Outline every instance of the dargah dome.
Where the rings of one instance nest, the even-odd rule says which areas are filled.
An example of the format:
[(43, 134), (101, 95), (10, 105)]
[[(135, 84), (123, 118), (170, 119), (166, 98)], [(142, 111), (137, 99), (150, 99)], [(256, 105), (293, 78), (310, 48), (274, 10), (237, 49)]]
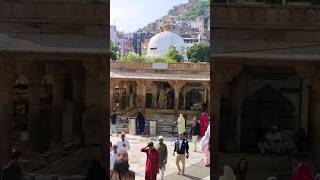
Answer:
[(186, 46), (182, 38), (178, 35), (177, 34), (170, 31), (170, 26), (169, 24), (165, 24), (164, 27), (164, 31), (153, 36), (150, 40), (148, 45), (147, 56), (150, 57), (161, 57), (166, 56), (166, 55), (172, 45), (175, 49), (179, 51), (184, 55), (185, 53)]

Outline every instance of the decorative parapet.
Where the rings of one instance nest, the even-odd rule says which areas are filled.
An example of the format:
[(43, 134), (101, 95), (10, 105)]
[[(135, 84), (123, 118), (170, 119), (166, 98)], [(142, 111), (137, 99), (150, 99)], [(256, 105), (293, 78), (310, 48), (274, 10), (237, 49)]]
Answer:
[(315, 30), (320, 28), (320, 6), (310, 5), (278, 5), (256, 4), (215, 4), (214, 6), (213, 15), (214, 19), (213, 24), (213, 28), (219, 29), (220, 28), (246, 28), (277, 29), (297, 29), (308, 30), (306, 29)]
[[(178, 72), (181, 71), (199, 74), (208, 73), (210, 73), (210, 64), (208, 63), (168, 63), (168, 68), (162, 71), (174, 72)], [(110, 69), (114, 71), (124, 71), (143, 72), (151, 72), (155, 71), (153, 68), (152, 63), (147, 63), (129, 62), (110, 62)]]
[(14, 19), (27, 19), (33, 22), (41, 22), (43, 19), (46, 23), (51, 21), (55, 23), (60, 22), (64, 22), (68, 23), (73, 22), (79, 23), (83, 22), (93, 24), (103, 24), (107, 25), (107, 17), (109, 13), (107, 13), (108, 6), (106, 2), (101, 0), (92, 1), (74, 0), (47, 0), (37, 1), (22, 0), (20, 1), (6, 1), (0, 2), (0, 21), (6, 21)]

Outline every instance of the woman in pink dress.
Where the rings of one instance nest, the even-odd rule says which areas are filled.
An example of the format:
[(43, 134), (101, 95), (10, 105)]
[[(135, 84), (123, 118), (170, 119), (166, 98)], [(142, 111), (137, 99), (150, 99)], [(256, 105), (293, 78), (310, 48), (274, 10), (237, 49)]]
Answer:
[(202, 138), (200, 142), (202, 146), (201, 151), (202, 149), (202, 154), (204, 162), (206, 167), (209, 167), (210, 165), (210, 123), (209, 126), (206, 132), (205, 131), (205, 135)]
[(200, 123), (200, 137), (203, 137), (207, 129), (208, 123), (208, 117), (206, 113), (204, 111), (201, 116)]

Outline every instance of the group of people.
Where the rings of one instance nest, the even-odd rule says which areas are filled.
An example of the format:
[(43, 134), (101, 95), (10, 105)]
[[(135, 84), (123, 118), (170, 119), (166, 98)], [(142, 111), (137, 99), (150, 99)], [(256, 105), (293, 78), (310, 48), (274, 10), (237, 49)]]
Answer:
[[(159, 143), (155, 146), (153, 142), (149, 142), (146, 147), (142, 148), (140, 151), (146, 153), (147, 156), (145, 172), (145, 179), (150, 180), (155, 180), (159, 172), (162, 180), (164, 177), (164, 173), (167, 162), (168, 152), (167, 145), (163, 142), (164, 137), (159, 135)], [(129, 174), (128, 153), (130, 149), (130, 143), (125, 139), (125, 134), (124, 131), (121, 135), (121, 140), (120, 140), (110, 148), (110, 168), (111, 174), (110, 178), (114, 179), (115, 176), (120, 176), (122, 180), (128, 172)], [(210, 146), (209, 142), (210, 136), (210, 130), (209, 119), (207, 113), (203, 112), (201, 115), (200, 122), (195, 116), (193, 119), (193, 124), (188, 135), (192, 136), (192, 141), (194, 145), (194, 152), (198, 151), (197, 150), (197, 144), (200, 137), (201, 139), (200, 143), (204, 161), (206, 167), (210, 166)], [(185, 167), (186, 161), (189, 157), (189, 144), (187, 138), (188, 133), (186, 133), (186, 120), (182, 114), (180, 114), (177, 121), (177, 125), (178, 135), (176, 140), (174, 144), (174, 151), (172, 155), (176, 157), (175, 161), (178, 171), (178, 175), (185, 175)], [(114, 108), (110, 118), (111, 120), (111, 124), (110, 133), (117, 133), (116, 127), (117, 113)], [(140, 133), (144, 133), (144, 128), (145, 120), (141, 112), (138, 112), (136, 119), (138, 124), (139, 130)], [(123, 160), (120, 161), (118, 156), (124, 156), (120, 154), (125, 154)]]
[[(246, 178), (248, 170), (248, 163), (246, 159), (240, 159), (234, 168), (230, 168), (232, 167), (228, 165), (223, 166), (221, 177), (220, 175), (219, 180), (246, 180)], [(311, 165), (305, 162), (301, 161), (297, 166), (294, 173), (293, 172), (289, 180), (320, 180), (320, 172), (314, 174), (313, 176)], [(271, 176), (266, 179), (268, 180), (277, 180), (279, 179), (275, 176)]]
[(246, 177), (248, 169), (248, 163), (246, 159), (240, 159), (234, 168), (228, 165), (225, 165), (222, 170), (222, 174), (220, 175), (219, 180), (246, 180)]
[[(114, 108), (110, 115), (110, 120), (111, 124), (110, 129), (110, 134), (115, 133), (113, 134), (117, 135), (117, 130), (116, 126), (117, 120), (118, 115), (117, 110), (118, 109)], [(144, 134), (145, 126), (145, 119), (142, 113), (139, 110), (138, 114), (137, 112), (136, 121), (138, 129), (138, 133), (143, 134)]]
[(282, 154), (286, 153), (294, 156), (299, 155), (303, 157), (306, 153), (308, 151), (307, 136), (304, 131), (300, 129), (300, 130), (295, 133), (295, 132), (287, 130), (279, 130), (279, 128), (278, 127), (274, 125), (271, 131), (267, 133), (265, 137), (265, 141), (263, 142), (258, 143), (258, 146), (260, 153), (267, 153)]

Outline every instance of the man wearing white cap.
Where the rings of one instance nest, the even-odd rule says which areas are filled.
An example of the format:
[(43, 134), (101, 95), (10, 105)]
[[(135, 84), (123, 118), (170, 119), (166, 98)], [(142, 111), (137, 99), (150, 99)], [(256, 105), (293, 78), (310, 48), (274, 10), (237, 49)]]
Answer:
[(110, 180), (134, 180), (135, 178), (135, 172), (129, 170), (128, 155), (126, 148), (120, 147), (118, 147), (117, 150), (116, 157), (114, 165), (113, 170), (110, 171)]
[(125, 139), (125, 132), (122, 132), (121, 134), (121, 138), (116, 144), (118, 148), (125, 148), (127, 151), (130, 150), (130, 146), (129, 141)]
[(163, 143), (163, 136), (159, 136), (159, 143), (156, 147), (157, 151), (158, 150), (160, 154), (160, 168), (159, 166), (161, 173), (161, 180), (163, 180), (164, 176), (165, 167), (167, 162), (167, 157), (168, 153), (166, 144)]

